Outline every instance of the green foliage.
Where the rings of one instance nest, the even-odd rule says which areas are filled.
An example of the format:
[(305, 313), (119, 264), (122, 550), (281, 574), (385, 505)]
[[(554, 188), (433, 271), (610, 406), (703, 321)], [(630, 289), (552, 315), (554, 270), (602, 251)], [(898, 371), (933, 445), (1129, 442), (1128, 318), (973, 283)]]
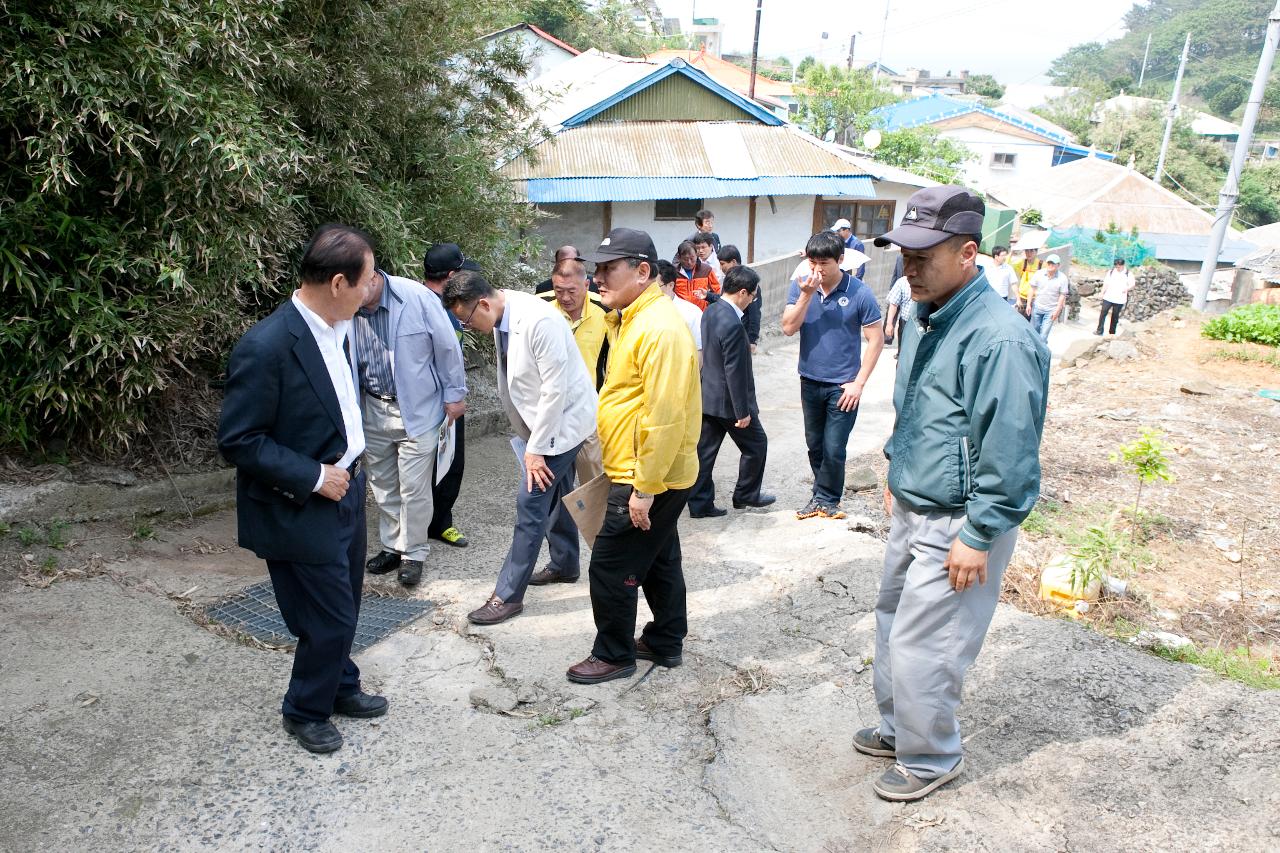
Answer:
[(1039, 209), (1033, 208), (1029, 208), (1020, 215), (1021, 222), (1025, 225), (1035, 226), (1040, 224), (1043, 220), (1043, 213)]
[(1239, 188), (1239, 198), (1236, 210), (1237, 216), (1249, 227), (1264, 225), (1280, 221), (1280, 162), (1271, 161), (1264, 163), (1247, 163), (1240, 177)]
[(1174, 478), (1168, 468), (1168, 455), (1174, 448), (1163, 440), (1163, 433), (1157, 430), (1145, 429), (1140, 437), (1131, 443), (1120, 445), (1110, 457), (1112, 462), (1120, 462), (1143, 483), (1152, 482), (1157, 480), (1170, 481)]
[(1170, 648), (1158, 645), (1151, 650), (1159, 656), (1171, 661), (1191, 664), (1200, 666), (1228, 679), (1240, 682), (1256, 689), (1271, 690), (1280, 690), (1280, 666), (1267, 657), (1253, 657), (1246, 647), (1227, 650), (1216, 648), (1203, 649), (1192, 645)]
[(964, 144), (942, 136), (933, 127), (923, 126), (883, 132), (881, 144), (874, 153), (875, 159), (916, 173), (942, 183), (962, 183), (964, 165), (975, 157)]
[(871, 73), (861, 69), (848, 70), (836, 65), (815, 64), (809, 66), (804, 73), (803, 84), (797, 93), (799, 122), (818, 138), (828, 138), (847, 145), (855, 145), (859, 136), (875, 124), (870, 111), (895, 102), (900, 99), (878, 82), (873, 80)]
[(1206, 338), (1231, 342), (1247, 342), (1280, 347), (1280, 305), (1251, 304), (1237, 307), (1225, 314), (1214, 318), (1203, 325), (1201, 333)]
[(20, 543), (23, 547), (28, 547), (36, 543), (40, 538), (39, 531), (29, 526), (25, 526), (18, 529), (17, 536)]
[(969, 75), (966, 84), (966, 91), (988, 98), (997, 99), (1003, 98), (1006, 88), (988, 74)]
[(1103, 523), (1088, 526), (1076, 539), (1074, 547), (1071, 552), (1072, 564), (1070, 583), (1075, 590), (1082, 591), (1096, 581), (1100, 582), (1107, 576), (1126, 575), (1133, 572), (1137, 564), (1135, 550), (1131, 542), (1127, 542), (1122, 532), (1117, 530), (1113, 523), (1109, 520)]
[(129, 538), (140, 541), (153, 540), (155, 537), (155, 531), (152, 525), (145, 521), (137, 520), (134, 524)]
[(1078, 88), (1035, 108), (1033, 112), (1066, 129), (1083, 142), (1088, 140), (1093, 129), (1092, 119), (1098, 103), (1110, 97), (1111, 93), (1101, 81), (1095, 78), (1087, 78), (1069, 84)]
[[(592, 48), (625, 56), (641, 57), (665, 46), (684, 49), (687, 45), (683, 37), (664, 40), (659, 37), (658, 22), (649, 17), (647, 5), (629, 0), (603, 0), (590, 4), (583, 0), (519, 0), (509, 6), (477, 10), (477, 16), (493, 16), (490, 28), (494, 30), (523, 22), (532, 24), (582, 51)], [(634, 17), (639, 13), (645, 21), (638, 25)]]
[(0, 5), (0, 128), (7, 156), (0, 178), (0, 289), (8, 308), (0, 336), (0, 446), (38, 447), (54, 442), (83, 449), (117, 448), (147, 431), (148, 419), (180, 378), (219, 376), (229, 346), (247, 325), (271, 309), (292, 287), (293, 270), (304, 237), (322, 221), (345, 221), (373, 234), (383, 267), (412, 273), (427, 241), (457, 239), (471, 255), (496, 264), (525, 249), (515, 237), (528, 216), (507, 182), (494, 179), (492, 163), (523, 148), (526, 107), (512, 81), (523, 64), (509, 44), (489, 48), (475, 41), (493, 22), (466, 0), (387, 0), (323, 3), (312, 0), (136, 0), (11, 0)]
[[(1186, 33), (1193, 34), (1183, 91), (1204, 101), (1208, 109), (1227, 119), (1245, 100), (1265, 35), (1267, 17), (1274, 4), (1271, 0), (1151, 0), (1134, 3), (1125, 17), (1125, 35), (1105, 44), (1095, 42), (1074, 46), (1050, 63), (1049, 77), (1057, 84), (1099, 86), (1109, 94), (1127, 93), (1159, 98), (1168, 97), (1179, 61)], [(1259, 129), (1280, 129), (1280, 68), (1265, 96)], [(1142, 90), (1133, 82), (1140, 79), (1147, 36), (1151, 35), (1151, 47)]]
[(57, 550), (64, 550), (68, 543), (66, 535), (69, 525), (67, 521), (55, 519), (50, 524), (45, 536), (46, 545)]
[(1223, 348), (1215, 351), (1211, 356), (1216, 359), (1260, 364), (1275, 368), (1280, 368), (1280, 350), (1273, 347), (1262, 349), (1253, 349), (1242, 346), (1231, 349)]

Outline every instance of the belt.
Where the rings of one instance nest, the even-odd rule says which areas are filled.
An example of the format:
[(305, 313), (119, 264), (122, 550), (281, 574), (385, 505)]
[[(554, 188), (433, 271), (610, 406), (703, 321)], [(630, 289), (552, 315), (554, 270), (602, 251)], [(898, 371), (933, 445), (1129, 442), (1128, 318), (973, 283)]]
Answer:
[(361, 473), (362, 467), (362, 457), (358, 457), (346, 468), (352, 480)]
[(389, 395), (376, 393), (366, 388), (365, 393), (381, 401), (393, 403), (397, 401), (396, 395)]

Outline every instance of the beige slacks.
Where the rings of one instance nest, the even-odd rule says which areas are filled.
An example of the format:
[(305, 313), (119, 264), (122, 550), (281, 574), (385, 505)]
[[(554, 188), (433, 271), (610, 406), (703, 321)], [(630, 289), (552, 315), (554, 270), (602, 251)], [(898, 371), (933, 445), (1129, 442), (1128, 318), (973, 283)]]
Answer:
[(413, 439), (406, 434), (398, 403), (384, 401), (366, 394), (363, 421), (366, 440), (365, 466), (379, 512), (379, 532), (382, 548), (411, 560), (424, 560), (429, 552), (428, 533), (433, 514), (433, 486), (438, 430), (431, 430)]

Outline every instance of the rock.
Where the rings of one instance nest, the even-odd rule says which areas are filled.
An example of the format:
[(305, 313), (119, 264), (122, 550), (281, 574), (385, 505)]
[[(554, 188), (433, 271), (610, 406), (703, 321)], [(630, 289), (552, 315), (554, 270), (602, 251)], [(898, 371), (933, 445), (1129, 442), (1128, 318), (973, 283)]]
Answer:
[(1098, 284), (1097, 280), (1088, 279), (1078, 281), (1076, 285), (1078, 293), (1082, 296), (1091, 296), (1097, 292)]
[(1218, 600), (1225, 603), (1234, 603), (1242, 600), (1238, 591), (1224, 590), (1218, 594), (1217, 599)]
[(1192, 380), (1182, 384), (1180, 388), (1181, 392), (1189, 395), (1206, 396), (1216, 394), (1219, 390), (1217, 387), (1203, 380)]
[(1160, 647), (1173, 650), (1194, 646), (1193, 642), (1188, 638), (1168, 632), (1144, 630), (1134, 637), (1130, 642), (1142, 648), (1150, 649)]
[(1263, 452), (1266, 448), (1266, 444), (1261, 442), (1248, 445), (1248, 449), (1252, 452)]
[(1215, 547), (1222, 551), (1228, 551), (1234, 549), (1234, 540), (1224, 537), (1215, 537), (1213, 540)]
[(1068, 368), (1055, 371), (1051, 374), (1050, 383), (1053, 385), (1065, 385), (1072, 381), (1075, 377), (1073, 371)]
[(847, 493), (876, 490), (879, 486), (879, 479), (875, 471), (866, 465), (851, 465), (847, 467), (845, 489)]
[(522, 683), (519, 687), (516, 694), (517, 701), (521, 704), (530, 704), (536, 702), (538, 698), (538, 689), (535, 684), (527, 683)]
[(856, 532), (871, 533), (877, 532), (880, 526), (879, 523), (866, 516), (856, 515), (858, 516), (850, 516), (848, 520), (848, 528), (852, 531)]
[(1185, 416), (1186, 412), (1184, 407), (1176, 403), (1169, 403), (1161, 408), (1160, 413), (1162, 416), (1170, 418), (1181, 418)]
[(1140, 354), (1136, 346), (1132, 343), (1128, 341), (1118, 340), (1111, 340), (1106, 347), (1106, 355), (1113, 360), (1131, 360), (1139, 358)]
[(1223, 556), (1230, 562), (1235, 563), (1240, 563), (1242, 560), (1242, 555), (1237, 551), (1233, 550), (1231, 551), (1224, 552)]
[(583, 713), (589, 711), (597, 705), (596, 701), (587, 697), (577, 696), (571, 696), (566, 699), (562, 705), (563, 709), (569, 712), (577, 711)]
[(1066, 364), (1075, 364), (1077, 360), (1087, 357), (1093, 353), (1102, 342), (1100, 338), (1084, 339), (1075, 341), (1069, 344), (1062, 357), (1062, 362)]
[(481, 709), (487, 709), (500, 713), (508, 712), (517, 708), (518, 702), (515, 692), (505, 688), (497, 687), (474, 688), (469, 695), (470, 702), (475, 707)]

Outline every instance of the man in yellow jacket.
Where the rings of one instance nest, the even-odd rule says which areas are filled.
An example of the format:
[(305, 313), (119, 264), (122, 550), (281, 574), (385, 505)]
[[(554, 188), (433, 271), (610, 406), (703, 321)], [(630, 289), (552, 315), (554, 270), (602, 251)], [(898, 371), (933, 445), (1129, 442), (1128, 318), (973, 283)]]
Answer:
[[(600, 395), (597, 421), (605, 474), (612, 483), (603, 525), (594, 543), (589, 571), (591, 600), (597, 632), (591, 655), (568, 669), (569, 680), (586, 685), (634, 675), (638, 658), (671, 668), (682, 663), (682, 644), (687, 631), (686, 597), (677, 524), (698, 473), (697, 443), (701, 424), (701, 394), (697, 353), (686, 323), (655, 281), (657, 255), (652, 239), (643, 231), (615, 228), (587, 260), (597, 263), (595, 277), (605, 309), (622, 311), (617, 339), (611, 350), (606, 380)], [(638, 595), (642, 588), (654, 619), (634, 638)]]

